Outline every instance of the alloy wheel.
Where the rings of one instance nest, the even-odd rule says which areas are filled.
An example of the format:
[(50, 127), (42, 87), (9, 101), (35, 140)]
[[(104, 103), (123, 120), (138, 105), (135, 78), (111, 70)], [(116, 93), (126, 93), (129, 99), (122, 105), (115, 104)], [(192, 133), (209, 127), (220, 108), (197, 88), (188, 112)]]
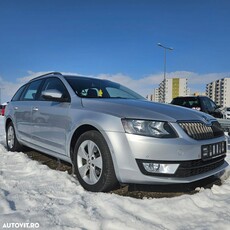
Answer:
[(101, 152), (97, 145), (93, 141), (89, 140), (84, 140), (86, 141), (82, 142), (78, 150), (77, 159), (78, 170), (81, 177), (86, 183), (92, 185), (96, 184), (99, 180), (102, 174), (103, 163), (102, 158)]
[(10, 149), (12, 149), (14, 147), (15, 137), (14, 130), (12, 126), (9, 126), (7, 134), (7, 143)]

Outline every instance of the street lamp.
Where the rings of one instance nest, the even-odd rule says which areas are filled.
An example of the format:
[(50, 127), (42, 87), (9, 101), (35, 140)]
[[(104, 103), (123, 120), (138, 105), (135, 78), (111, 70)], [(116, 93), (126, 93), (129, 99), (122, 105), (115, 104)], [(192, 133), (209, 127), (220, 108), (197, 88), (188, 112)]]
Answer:
[(164, 74), (163, 89), (163, 101), (165, 104), (166, 92), (166, 50), (168, 50), (172, 51), (174, 49), (170, 47), (167, 47), (163, 45), (160, 43), (156, 44), (160, 47), (162, 47), (164, 50)]

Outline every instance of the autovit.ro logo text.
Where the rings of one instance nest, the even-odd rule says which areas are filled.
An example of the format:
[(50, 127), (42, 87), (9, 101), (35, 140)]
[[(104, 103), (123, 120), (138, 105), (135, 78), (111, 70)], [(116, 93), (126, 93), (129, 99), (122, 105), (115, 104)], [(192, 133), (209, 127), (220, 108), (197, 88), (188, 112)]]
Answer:
[(4, 223), (2, 227), (4, 228), (2, 229), (24, 229), (22, 228), (29, 229), (38, 229), (40, 227), (39, 223)]

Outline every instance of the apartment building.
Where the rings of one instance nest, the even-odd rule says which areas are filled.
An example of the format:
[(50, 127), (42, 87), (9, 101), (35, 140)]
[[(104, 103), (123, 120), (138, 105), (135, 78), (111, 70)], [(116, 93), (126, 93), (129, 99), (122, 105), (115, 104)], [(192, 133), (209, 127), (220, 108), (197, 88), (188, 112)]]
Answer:
[(230, 78), (224, 78), (217, 80), (210, 83), (206, 85), (206, 95), (214, 101), (219, 105), (222, 107), (230, 107)]
[[(166, 78), (165, 81), (165, 94), (164, 91), (164, 80), (159, 84), (159, 88), (155, 89), (154, 88), (154, 92), (151, 96), (152, 101), (161, 102), (170, 103), (174, 97), (180, 96), (184, 96), (188, 94), (187, 79), (185, 78)], [(147, 98), (150, 99), (150, 97)]]
[(153, 90), (153, 94), (147, 95), (147, 99), (151, 101), (159, 102), (159, 89), (157, 88)]

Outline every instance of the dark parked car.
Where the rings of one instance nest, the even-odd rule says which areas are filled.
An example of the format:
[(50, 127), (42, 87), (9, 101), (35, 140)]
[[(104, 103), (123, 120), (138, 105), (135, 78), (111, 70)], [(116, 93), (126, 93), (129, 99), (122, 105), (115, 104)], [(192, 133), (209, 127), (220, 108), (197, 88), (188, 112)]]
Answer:
[(171, 104), (177, 105), (193, 109), (207, 113), (217, 118), (223, 118), (223, 115), (220, 110), (218, 105), (208, 97), (204, 96), (185, 96), (181, 97), (177, 97), (172, 100)]

